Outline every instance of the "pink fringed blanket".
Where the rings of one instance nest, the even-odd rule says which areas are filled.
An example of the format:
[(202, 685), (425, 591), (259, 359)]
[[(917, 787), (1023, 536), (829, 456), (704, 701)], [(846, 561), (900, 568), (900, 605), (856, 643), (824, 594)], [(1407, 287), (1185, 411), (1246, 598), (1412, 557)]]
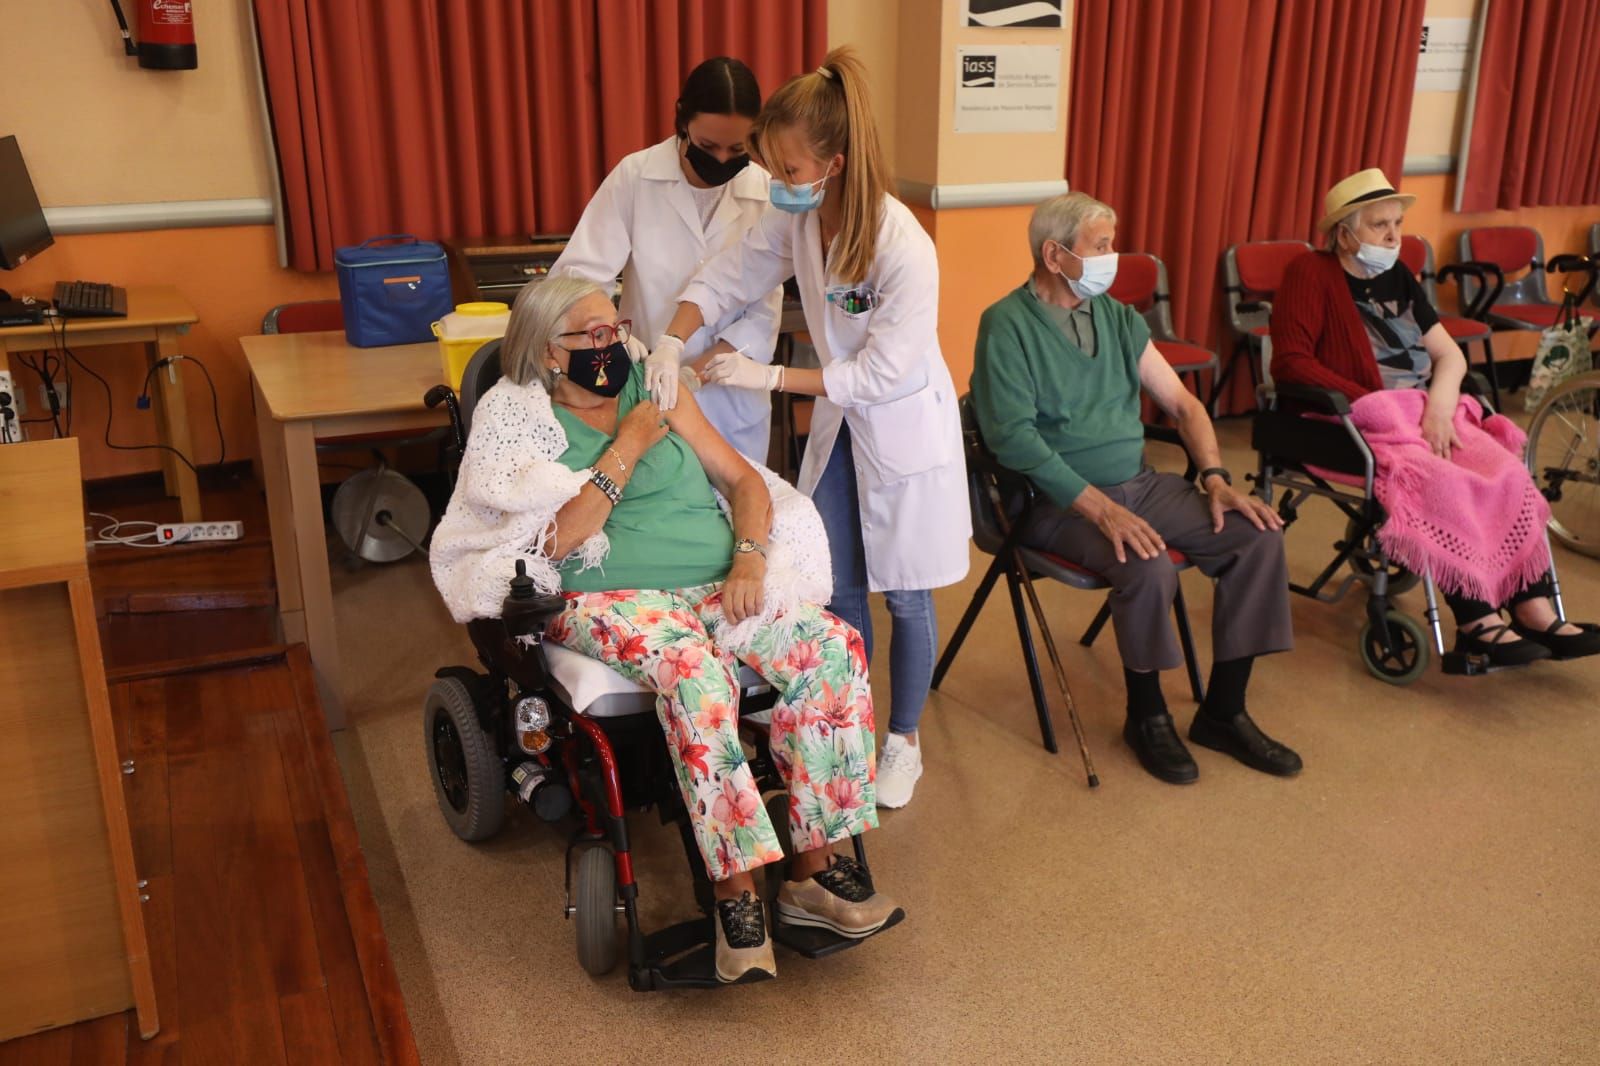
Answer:
[(1453, 421), (1460, 444), (1449, 461), (1435, 456), (1422, 437), (1420, 423), (1427, 397), (1421, 389), (1375, 391), (1354, 401), (1350, 416), (1373, 450), (1376, 469), (1375, 494), (1389, 516), (1377, 534), (1388, 556), (1415, 573), (1430, 571), (1441, 589), (1498, 605), (1549, 569), (1550, 560), (1544, 533), (1550, 510), (1521, 461), (1526, 435), (1506, 417), (1495, 415), (1483, 421), (1480, 404), (1465, 396), (1458, 404)]

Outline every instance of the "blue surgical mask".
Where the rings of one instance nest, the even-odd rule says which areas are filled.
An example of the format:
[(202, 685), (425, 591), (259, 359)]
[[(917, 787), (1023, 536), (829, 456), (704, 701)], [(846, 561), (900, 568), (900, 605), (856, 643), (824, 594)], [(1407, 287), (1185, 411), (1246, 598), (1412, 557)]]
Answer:
[(1078, 280), (1061, 275), (1073, 293), (1081, 299), (1088, 299), (1107, 292), (1116, 276), (1120, 256), (1115, 252), (1086, 257), (1081, 256), (1057, 242), (1060, 247), (1083, 264), (1082, 275)]
[(802, 214), (815, 209), (823, 202), (826, 190), (819, 187), (827, 181), (828, 175), (810, 184), (791, 187), (778, 178), (772, 177), (770, 187), (770, 199), (773, 206), (782, 211), (795, 214)]
[(1375, 277), (1392, 268), (1398, 259), (1399, 247), (1388, 247), (1362, 242), (1353, 257), (1367, 270), (1369, 277)]

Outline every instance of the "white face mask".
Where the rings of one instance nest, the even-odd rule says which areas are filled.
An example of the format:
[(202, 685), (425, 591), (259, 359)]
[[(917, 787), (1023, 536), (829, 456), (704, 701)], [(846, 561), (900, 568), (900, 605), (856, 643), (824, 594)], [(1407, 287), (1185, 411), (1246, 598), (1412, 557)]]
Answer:
[(1368, 277), (1374, 277), (1392, 268), (1398, 260), (1399, 251), (1398, 247), (1386, 247), (1362, 242), (1353, 257), (1368, 271)]
[(1116, 276), (1119, 256), (1116, 252), (1087, 257), (1080, 256), (1058, 243), (1058, 247), (1083, 263), (1082, 275), (1078, 280), (1061, 275), (1075, 295), (1082, 299), (1087, 299), (1107, 292)]

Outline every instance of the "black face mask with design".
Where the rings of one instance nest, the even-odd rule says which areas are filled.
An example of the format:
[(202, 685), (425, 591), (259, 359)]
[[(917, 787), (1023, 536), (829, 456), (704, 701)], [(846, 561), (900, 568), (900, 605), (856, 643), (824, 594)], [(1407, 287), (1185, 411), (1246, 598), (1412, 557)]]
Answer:
[(730, 181), (736, 176), (751, 162), (748, 154), (736, 156), (725, 161), (721, 161), (689, 140), (685, 153), (690, 165), (700, 179), (712, 186), (720, 186)]
[(569, 350), (569, 364), (565, 375), (576, 385), (602, 397), (615, 397), (621, 392), (628, 379), (632, 364), (625, 344), (619, 341), (604, 349), (590, 348)]

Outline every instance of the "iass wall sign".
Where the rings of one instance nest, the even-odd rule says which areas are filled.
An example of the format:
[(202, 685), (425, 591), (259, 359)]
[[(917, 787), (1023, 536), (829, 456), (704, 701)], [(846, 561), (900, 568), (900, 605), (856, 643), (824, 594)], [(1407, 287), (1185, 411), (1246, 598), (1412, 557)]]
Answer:
[(1054, 132), (1058, 127), (1062, 64), (1061, 46), (1041, 45), (958, 46), (954, 130), (959, 133)]

